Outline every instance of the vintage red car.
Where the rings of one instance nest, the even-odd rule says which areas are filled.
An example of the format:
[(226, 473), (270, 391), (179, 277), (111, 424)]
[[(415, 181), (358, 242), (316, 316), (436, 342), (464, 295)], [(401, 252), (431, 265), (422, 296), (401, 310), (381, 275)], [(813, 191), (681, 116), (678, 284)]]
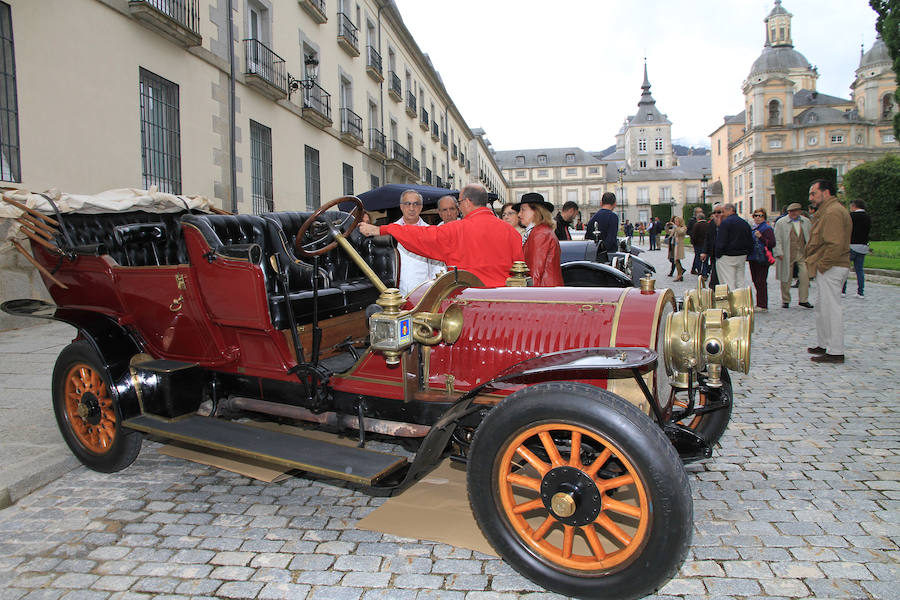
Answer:
[[(657, 590), (678, 571), (689, 546), (693, 521), (690, 487), (683, 462), (707, 458), (729, 422), (732, 403), (729, 370), (748, 371), (752, 309), (748, 291), (700, 290), (688, 294), (680, 311), (673, 292), (645, 279), (640, 288), (528, 288), (520, 272), (513, 273), (506, 288), (485, 289), (471, 273), (455, 269), (402, 297), (395, 288), (397, 252), (389, 240), (365, 238), (353, 230), (363, 209), (354, 198), (337, 199), (312, 213), (214, 214), (177, 202), (155, 202), (153, 210), (66, 210), (48, 196), (6, 194), (48, 289), (55, 304), (29, 299), (7, 301), (2, 308), (8, 313), (64, 321), (78, 328), (78, 337), (59, 355), (53, 375), (53, 405), (61, 432), (74, 454), (87, 466), (107, 473), (125, 468), (135, 460), (145, 433), (264, 459), (314, 474), (346, 480), (380, 493), (408, 486), (448, 455), (467, 464), (469, 496), (474, 516), (490, 544), (517, 571), (550, 590), (583, 598), (636, 598)], [(358, 431), (360, 447), (349, 447), (257, 427), (256, 419), (288, 419), (329, 429)], [(417, 450), (412, 460), (361, 447), (372, 435), (404, 440)], [(352, 212), (331, 210), (341, 201), (355, 203)]]

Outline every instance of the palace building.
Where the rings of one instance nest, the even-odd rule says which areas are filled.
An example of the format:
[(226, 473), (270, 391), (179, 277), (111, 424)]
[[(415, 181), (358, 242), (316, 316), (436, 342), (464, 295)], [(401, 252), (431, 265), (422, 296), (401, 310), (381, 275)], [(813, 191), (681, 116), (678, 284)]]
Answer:
[(240, 213), (312, 209), (333, 198), (390, 183), (420, 183), (449, 188), (480, 180), (503, 200), (507, 186), (480, 129), (477, 134), (468, 126), (427, 55), (420, 50), (392, 0), (8, 0), (0, 2), (0, 183), (41, 191), (53, 187), (71, 192), (95, 193), (105, 189), (129, 187), (208, 196), (223, 208)]
[(793, 15), (782, 6), (781, 0), (775, 0), (775, 6), (765, 19), (765, 42), (762, 53), (753, 63), (742, 89), (745, 99), (744, 110), (735, 115), (725, 117), (723, 123), (711, 134), (712, 174), (711, 192), (725, 201), (734, 203), (739, 214), (746, 217), (758, 206), (777, 213), (773, 177), (780, 172), (815, 167), (832, 167), (836, 169), (839, 183), (846, 170), (900, 149), (893, 133), (892, 118), (897, 109), (893, 101), (893, 93), (896, 88), (895, 75), (887, 48), (879, 37), (867, 52), (862, 52), (851, 88), (851, 99), (846, 99), (818, 92), (816, 85), (819, 73), (793, 45), (791, 22)]

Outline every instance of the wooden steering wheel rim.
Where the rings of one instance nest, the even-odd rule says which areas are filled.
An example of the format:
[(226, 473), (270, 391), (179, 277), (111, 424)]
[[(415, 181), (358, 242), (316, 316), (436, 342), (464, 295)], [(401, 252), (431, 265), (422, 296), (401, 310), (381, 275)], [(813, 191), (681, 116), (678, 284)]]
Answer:
[(354, 196), (344, 196), (333, 200), (322, 206), (312, 213), (301, 226), (296, 235), (294, 241), (294, 246), (295, 250), (300, 256), (309, 257), (318, 256), (324, 254), (332, 249), (337, 245), (336, 239), (322, 248), (314, 251), (308, 251), (303, 248), (301, 242), (308, 229), (316, 219), (328, 210), (337, 205), (343, 202), (351, 202), (355, 204), (354, 208), (349, 212), (353, 217), (353, 221), (350, 227), (340, 235), (346, 238), (352, 233), (359, 223), (365, 210), (361, 200)]

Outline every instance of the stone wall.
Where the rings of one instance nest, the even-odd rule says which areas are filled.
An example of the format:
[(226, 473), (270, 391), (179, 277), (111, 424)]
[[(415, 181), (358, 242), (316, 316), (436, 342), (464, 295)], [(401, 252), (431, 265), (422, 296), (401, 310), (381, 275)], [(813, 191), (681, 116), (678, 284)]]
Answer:
[[(22, 298), (34, 298), (52, 301), (39, 273), (29, 262), (6, 241), (7, 235), (10, 225), (9, 220), (0, 220), (0, 303), (13, 299)], [(0, 331), (17, 328), (27, 327), (43, 323), (39, 319), (15, 317), (0, 311)], [(30, 249), (27, 239), (23, 244), (26, 249)]]

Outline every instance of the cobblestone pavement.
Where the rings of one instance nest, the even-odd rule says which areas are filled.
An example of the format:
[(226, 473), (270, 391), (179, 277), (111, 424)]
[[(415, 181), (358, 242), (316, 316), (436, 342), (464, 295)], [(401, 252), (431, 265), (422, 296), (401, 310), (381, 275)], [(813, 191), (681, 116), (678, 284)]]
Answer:
[[(161, 455), (148, 442), (135, 464), (120, 473), (104, 475), (79, 467), (0, 512), (0, 599), (182, 597), (352, 599), (432, 599), (489, 600), (562, 598), (538, 589), (498, 559), (441, 544), (399, 538), (355, 529), (356, 521), (384, 502), (329, 480), (293, 478), (277, 484), (261, 484), (240, 476)], [(866, 300), (845, 299), (847, 362), (844, 366), (811, 364), (805, 349), (813, 340), (814, 312), (795, 306), (781, 310), (776, 283), (770, 279), (771, 311), (757, 316), (750, 375), (734, 375), (736, 398), (732, 423), (711, 460), (688, 467), (694, 497), (695, 527), (690, 555), (677, 578), (667, 584), (658, 599), (691, 598), (900, 598), (900, 408), (897, 341), (900, 287), (869, 284)], [(653, 252), (649, 259), (660, 264), (662, 252)], [(40, 418), (53, 419), (41, 406)], [(669, 284), (663, 270), (658, 283)], [(48, 404), (47, 397), (28, 400)], [(49, 379), (49, 370), (34, 374)]]

